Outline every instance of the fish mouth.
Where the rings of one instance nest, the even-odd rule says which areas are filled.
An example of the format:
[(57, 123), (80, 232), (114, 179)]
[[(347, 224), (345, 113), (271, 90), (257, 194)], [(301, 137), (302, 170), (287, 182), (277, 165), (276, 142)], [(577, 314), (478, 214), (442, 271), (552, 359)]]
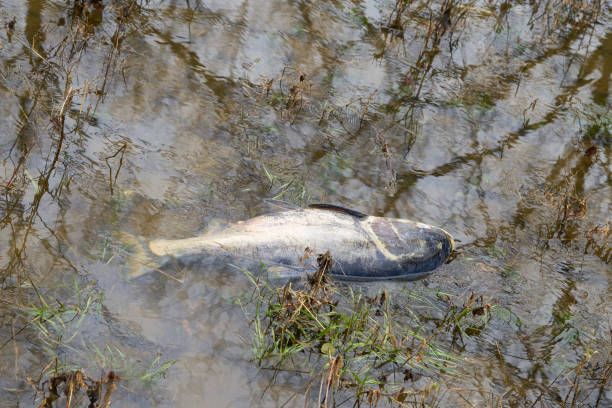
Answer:
[(443, 263), (446, 259), (455, 249), (455, 243), (452, 235), (445, 230), (438, 227), (428, 226), (427, 228), (423, 228), (415, 234), (413, 242), (417, 242), (422, 243), (417, 247), (419, 250), (406, 255), (412, 257), (415, 262), (420, 263), (427, 263), (437, 258)]
[(450, 243), (451, 247), (451, 254), (454, 250), (455, 252), (455, 242), (451, 234), (445, 230), (440, 228), (446, 235)]
[(446, 262), (450, 255), (455, 249), (455, 243), (451, 234), (441, 228), (429, 226), (426, 228), (422, 228), (415, 236), (415, 241), (422, 243), (416, 247), (421, 251), (409, 252), (403, 257), (401, 264), (404, 270), (416, 276), (426, 273), (430, 273), (437, 268)]

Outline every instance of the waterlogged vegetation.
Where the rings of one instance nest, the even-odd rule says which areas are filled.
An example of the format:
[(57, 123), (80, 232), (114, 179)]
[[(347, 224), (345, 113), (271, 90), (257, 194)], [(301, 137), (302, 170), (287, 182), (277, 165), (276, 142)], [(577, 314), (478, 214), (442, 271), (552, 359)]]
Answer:
[[(611, 97), (612, 47), (610, 4), (594, 1), (286, 1), (0, 0), (0, 302), (0, 407), (201, 406), (203, 400), (214, 406), (601, 407), (612, 405), (612, 265)], [(181, 238), (260, 214), (267, 198), (303, 205), (328, 201), (377, 215), (410, 218), (443, 227), (454, 235), (458, 245), (451, 262), (420, 282), (350, 283), (327, 281), (325, 271), (335, 254), (322, 255), (319, 274), (286, 284), (227, 265), (204, 263), (192, 268), (177, 267), (131, 280), (126, 275), (134, 239)]]
[[(474, 390), (455, 385), (474, 368), (469, 358), (461, 357), (467, 346), (482, 337), (492, 318), (520, 333), (522, 321), (510, 310), (488, 302), (471, 292), (460, 298), (440, 291), (403, 289), (394, 300), (386, 289), (371, 297), (367, 291), (356, 292), (351, 285), (334, 285), (325, 275), (332, 262), (329, 253), (319, 258), (319, 271), (301, 282), (289, 282), (280, 287), (275, 287), (244, 270), (256, 290), (239, 300), (249, 322), (252, 355), (258, 367), (273, 372), (271, 384), (287, 381), (288, 375), (304, 378), (303, 386), (282, 405), (293, 405), (297, 396), (303, 396), (307, 405), (335, 406), (350, 402), (356, 406), (436, 406), (444, 400), (441, 390), (451, 390), (464, 402)], [(537, 398), (536, 402), (566, 406), (581, 406), (586, 400), (594, 400), (596, 406), (602, 400), (612, 372), (612, 362), (593, 364), (592, 360), (597, 352), (588, 347), (577, 364), (563, 360), (551, 362), (560, 373)], [(564, 328), (554, 340), (574, 345), (590, 335), (572, 326), (570, 313), (556, 319)], [(486, 399), (491, 406), (501, 403), (500, 395), (489, 395)], [(496, 358), (503, 361), (499, 340), (495, 340)]]
[[(300, 375), (308, 380), (305, 385), (305, 394), (314, 393), (321, 404), (333, 406), (344, 400), (355, 404), (378, 405), (381, 399), (402, 405), (419, 405), (425, 401), (432, 402), (437, 398), (433, 390), (439, 388), (438, 382), (447, 374), (451, 377), (459, 375), (466, 365), (465, 359), (437, 345), (439, 335), (452, 332), (454, 341), (477, 334), (486, 327), (492, 314), (497, 314), (498, 307), (476, 299), (472, 291), (462, 306), (456, 305), (448, 293), (402, 290), (394, 300), (386, 289), (372, 297), (347, 285), (337, 287), (325, 275), (333, 262), (328, 253), (319, 258), (319, 271), (302, 283), (302, 288), (294, 288), (295, 281), (279, 287), (273, 287), (245, 271), (255, 287), (255, 292), (241, 300), (245, 313), (250, 320), (252, 352), (259, 366), (277, 373), (284, 372)], [(429, 378), (426, 387), (413, 386), (418, 377)], [(406, 381), (413, 383), (412, 387), (406, 388)]]

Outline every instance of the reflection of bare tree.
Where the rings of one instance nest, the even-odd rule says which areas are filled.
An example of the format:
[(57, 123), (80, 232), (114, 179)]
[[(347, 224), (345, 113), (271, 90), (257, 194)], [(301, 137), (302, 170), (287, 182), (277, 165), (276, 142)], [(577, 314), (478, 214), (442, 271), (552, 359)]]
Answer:
[[(534, 328), (521, 341), (526, 356), (515, 356), (534, 362), (525, 375), (520, 375), (520, 370), (504, 360), (500, 365), (505, 374), (504, 382), (509, 389), (505, 398), (523, 400), (527, 397), (538, 401), (543, 398), (554, 401), (563, 400), (569, 387), (563, 388), (556, 384), (558, 378), (549, 378), (547, 369), (556, 352), (555, 347), (562, 337), (571, 335), (571, 325), (567, 320), (577, 302), (575, 295), (576, 286), (572, 278), (561, 282), (561, 293), (552, 306), (553, 322)], [(502, 157), (507, 150), (512, 148), (519, 139), (534, 130), (552, 123), (572, 109), (572, 101), (581, 89), (589, 83), (583, 79), (592, 75), (601, 65), (597, 63), (609, 46), (601, 44), (583, 60), (579, 58), (571, 59), (568, 65), (580, 63), (580, 73), (573, 83), (565, 84), (552, 106), (539, 122), (524, 125), (501, 140), (497, 146), (455, 157), (451, 161), (426, 172), (405, 172), (398, 174), (399, 191), (408, 191), (419, 179), (429, 176), (443, 176), (452, 174), (461, 169), (467, 169), (467, 174), (461, 179), (480, 179), (482, 175), (482, 161), (489, 155)], [(594, 248), (592, 239), (585, 239), (586, 228), (579, 222), (564, 221), (563, 211), (555, 228), (556, 207), (550, 217), (543, 216), (530, 217), (530, 213), (546, 211), (546, 206), (536, 206), (524, 201), (518, 201), (512, 224), (517, 225), (533, 219), (539, 219), (542, 224), (525, 226), (531, 234), (537, 234), (543, 243), (548, 243), (553, 239), (576, 243), (586, 244), (586, 249), (606, 263), (612, 261), (610, 249)], [(583, 148), (571, 149), (553, 165), (548, 176), (541, 182), (544, 186), (565, 186), (567, 175), (572, 175), (569, 193), (582, 198), (589, 194), (584, 190), (585, 178), (596, 163), (592, 153), (584, 154), (590, 143), (587, 139)], [(564, 29), (559, 45), (545, 48), (544, 52), (525, 60), (516, 72), (505, 77), (518, 79), (543, 62), (557, 55), (564, 55), (568, 49), (577, 43), (582, 43), (593, 29), (592, 21), (589, 16), (582, 22), (555, 29)], [(476, 246), (488, 246), (494, 244), (500, 231), (508, 242), (520, 242), (519, 234), (526, 234), (521, 228), (502, 228), (487, 216), (486, 203), (483, 199), (479, 212), (483, 214), (489, 236), (477, 239)], [(608, 88), (609, 72), (601, 76), (594, 91), (594, 100), (603, 105), (607, 99), (607, 91), (598, 99), (596, 93)], [(608, 176), (599, 185), (591, 187), (592, 191), (599, 188), (606, 188), (611, 178), (607, 166), (598, 165), (597, 168), (606, 172)], [(609, 233), (609, 225), (597, 226), (590, 235), (601, 237)], [(386, 211), (391, 211), (402, 194), (388, 198)], [(610, 144), (599, 144), (596, 151), (605, 150), (605, 156), (610, 160)], [(427, 68), (430, 54), (425, 53), (417, 60), (426, 64), (422, 67)], [(410, 109), (410, 101), (406, 99), (397, 105), (407, 104), (406, 112), (413, 116), (414, 108)], [(534, 246), (536, 252), (543, 252), (543, 246)], [(503, 360), (503, 354), (493, 350), (492, 354), (497, 354)], [(507, 3), (504, 15), (512, 4)], [(609, 33), (602, 42), (608, 43)], [(525, 390), (535, 393), (526, 396)], [(403, 10), (404, 2), (397, 10)], [(417, 86), (418, 93), (423, 87)]]
[[(526, 200), (519, 200), (511, 223), (528, 228), (529, 233), (536, 233), (541, 245), (534, 246), (536, 254), (528, 254), (541, 258), (553, 242), (577, 245), (586, 245), (584, 252), (592, 253), (606, 263), (611, 262), (610, 251), (592, 248), (594, 239), (586, 239), (587, 229), (579, 215), (587, 208), (575, 208), (571, 200), (575, 200), (575, 205), (585, 205), (588, 193), (585, 189), (585, 178), (596, 163), (592, 154), (584, 153), (591, 141), (585, 140), (584, 148), (569, 149), (564, 156), (559, 157), (551, 168), (548, 175), (535, 189), (540, 189), (544, 186), (553, 186), (557, 190), (551, 198), (554, 205), (548, 206), (543, 203), (534, 204)], [(549, 378), (547, 367), (555, 356), (555, 346), (561, 341), (575, 342), (577, 347), (585, 346), (579, 338), (564, 340), (568, 336), (578, 336), (568, 320), (572, 314), (572, 307), (578, 302), (573, 293), (577, 288), (572, 278), (558, 282), (562, 285), (561, 294), (552, 306), (552, 322), (532, 329), (521, 341), (528, 360), (536, 362), (523, 377), (517, 375), (518, 370), (511, 371), (513, 379), (511, 383), (512, 391), (507, 394), (523, 397), (523, 389), (533, 389), (536, 383), (546, 384), (540, 387), (538, 399), (564, 400), (567, 391), (555, 385), (559, 378)], [(594, 62), (602, 55), (605, 46), (600, 46), (582, 61), (578, 77), (573, 83), (565, 85), (562, 92), (557, 96), (551, 110), (537, 123), (523, 126), (519, 131), (511, 134), (496, 147), (482, 152), (465, 155), (433, 170), (427, 174), (446, 175), (466, 165), (477, 166), (486, 155), (503, 155), (505, 150), (512, 147), (518, 139), (533, 130), (551, 123), (570, 110), (572, 100), (587, 83), (584, 79), (596, 69)], [(586, 25), (580, 30), (572, 31), (561, 45), (547, 51), (544, 55), (526, 62), (521, 72), (525, 72), (535, 66), (543, 60), (566, 50), (573, 41), (580, 41), (592, 27)], [(525, 233), (522, 228), (504, 229), (505, 238), (511, 242), (521, 241), (516, 235)], [(608, 174), (607, 180), (591, 188), (591, 192), (608, 185), (610, 178), (609, 169), (604, 169)], [(564, 274), (572, 270), (573, 266), (560, 263), (555, 267), (568, 269), (559, 272)], [(414, 183), (421, 175), (410, 175), (406, 182)], [(526, 226), (525, 221), (538, 219), (540, 223)], [(606, 157), (610, 157), (610, 146), (603, 146)], [(549, 210), (553, 214), (541, 215)]]
[[(33, 50), (45, 57), (45, 51), (41, 45), (45, 41), (44, 32), (41, 28), (42, 20), (41, 12), (44, 4), (40, 1), (30, 0), (27, 3), (27, 12), (25, 28), (25, 33), (26, 39)], [(36, 64), (38, 63), (35, 59), (30, 61)]]
[(116, 16), (117, 22), (114, 32), (110, 38), (111, 42), (104, 64), (102, 78), (102, 83), (100, 87), (97, 91), (98, 97), (96, 105), (103, 101), (109, 81), (115, 76), (117, 65), (119, 60), (118, 55), (120, 50), (120, 46), (126, 34), (126, 27), (132, 22), (133, 16), (139, 7), (136, 0), (129, 0), (118, 8), (117, 17)]
[[(103, 92), (96, 92), (91, 81), (85, 80), (79, 75), (81, 61), (92, 35), (91, 15), (82, 9), (74, 8), (71, 23), (60, 36), (57, 32), (46, 35), (42, 30), (41, 2), (29, 1), (24, 40), (15, 32), (12, 37), (23, 45), (23, 54), (29, 57), (29, 72), (25, 73), (15, 70), (6, 70), (0, 77), (5, 83), (1, 85), (13, 94), (18, 101), (20, 113), (16, 135), (7, 150), (7, 159), (14, 164), (10, 174), (3, 182), (1, 208), (0, 229), (8, 236), (7, 261), (0, 273), (0, 289), (4, 301), (11, 299), (13, 305), (27, 304), (35, 298), (43, 309), (46, 289), (38, 289), (38, 281), (53, 271), (57, 261), (62, 262), (65, 267), (75, 272), (80, 272), (63, 254), (61, 248), (64, 244), (61, 232), (65, 214), (68, 208), (66, 194), (72, 173), (67, 148), (78, 135), (90, 112), (84, 108), (92, 93), (98, 101)], [(55, 220), (45, 219), (40, 210), (46, 206), (55, 207)], [(36, 265), (41, 264), (32, 253), (39, 257), (49, 255), (48, 269), (38, 270)], [(116, 59), (116, 44), (110, 47), (109, 60)], [(13, 334), (13, 338), (33, 322), (29, 321)], [(19, 64), (18, 58), (6, 58), (8, 64)], [(45, 236), (52, 237), (57, 241), (56, 245), (50, 245)], [(81, 104), (80, 109), (72, 109), (76, 103)], [(27, 286), (33, 288), (34, 292), (22, 289)], [(28, 199), (28, 192), (33, 190), (33, 196)]]
[(609, 100), (610, 80), (612, 76), (612, 58), (610, 58), (610, 51), (612, 48), (612, 33), (608, 32), (594, 52), (590, 56), (581, 67), (581, 71), (579, 75), (582, 78), (587, 78), (590, 73), (597, 69), (600, 71), (600, 77), (593, 84), (593, 88), (592, 93), (594, 102), (602, 106), (609, 106)]
[[(66, 227), (70, 227), (72, 220), (66, 218), (69, 208), (70, 181), (80, 170), (81, 162), (73, 159), (72, 153), (82, 140), (84, 130), (111, 79), (115, 75), (121, 40), (137, 2), (131, 0), (124, 3), (116, 2), (116, 13), (109, 13), (110, 26), (115, 28), (112, 39), (107, 38), (106, 30), (95, 32), (94, 26), (101, 23), (102, 9), (100, 2), (87, 2), (88, 6), (99, 6), (89, 11), (82, 7), (85, 2), (76, 1), (64, 9), (71, 17), (70, 25), (55, 29), (40, 24), (49, 17), (42, 15), (44, 2), (28, 1), (25, 37), (14, 31), (11, 39), (22, 44), (22, 55), (3, 58), (4, 68), (0, 74), (0, 88), (13, 96), (19, 108), (19, 114), (16, 118), (16, 133), (6, 143), (4, 167), (7, 174), (0, 187), (0, 230), (3, 234), (3, 263), (0, 273), (0, 355), (15, 355), (14, 378), (22, 378), (41, 368), (47, 362), (39, 361), (65, 347), (64, 339), (44, 350), (54, 338), (45, 338), (42, 327), (55, 316), (58, 320), (72, 299), (57, 283), (65, 279), (72, 280), (80, 298), (80, 284), (89, 280), (80, 265), (72, 261), (67, 248), (73, 249), (67, 239)], [(100, 305), (101, 315), (115, 339), (125, 339), (123, 346), (138, 348), (144, 342), (120, 324), (104, 305)], [(91, 70), (81, 64), (93, 42), (98, 46), (105, 42), (109, 45), (100, 47), (105, 52), (99, 78), (92, 78)], [(28, 337), (32, 360), (25, 364), (20, 361), (24, 336)], [(119, 167), (110, 171), (111, 190), (121, 168), (122, 156), (118, 154)], [(0, 371), (6, 381), (6, 364)], [(77, 305), (77, 313), (87, 313)], [(35, 314), (36, 309), (42, 310), (42, 314)], [(80, 337), (84, 344), (90, 340)], [(81, 285), (82, 290), (92, 285)]]
[[(457, 156), (451, 161), (428, 171), (419, 173), (398, 174), (398, 191), (405, 191), (419, 179), (429, 175), (438, 177), (447, 175), (467, 165), (472, 165), (486, 156), (502, 156), (507, 149), (512, 148), (517, 141), (531, 131), (552, 123), (571, 108), (569, 104), (583, 86), (588, 84), (583, 78), (592, 73), (598, 67), (593, 63), (604, 51), (603, 45), (594, 50), (581, 66), (581, 75), (571, 84), (565, 85), (561, 92), (556, 98), (550, 109), (539, 122), (523, 124), (517, 131), (510, 133), (499, 142), (497, 146), (480, 150), (480, 151)], [(543, 61), (565, 52), (575, 40), (584, 35), (592, 27), (583, 27), (583, 30), (576, 30), (570, 33), (560, 45), (546, 49), (543, 53), (525, 61), (523, 65), (519, 70), (522, 76)], [(387, 209), (393, 209), (395, 202), (400, 196), (388, 198)]]

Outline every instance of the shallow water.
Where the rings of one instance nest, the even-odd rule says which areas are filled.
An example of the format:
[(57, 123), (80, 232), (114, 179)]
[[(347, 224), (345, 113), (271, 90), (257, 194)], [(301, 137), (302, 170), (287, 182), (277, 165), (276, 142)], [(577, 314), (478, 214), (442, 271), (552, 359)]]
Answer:
[[(50, 361), (85, 369), (93, 378), (112, 368), (125, 380), (113, 397), (113, 406), (262, 406), (281, 406), (296, 393), (302, 395), (307, 379), (294, 374), (277, 377), (256, 367), (250, 359), (246, 319), (235, 298), (252, 289), (247, 278), (230, 266), (174, 270), (175, 278), (155, 275), (131, 281), (122, 274), (126, 263), (123, 233), (153, 239), (186, 237), (264, 212), (263, 199), (276, 198), (298, 204), (327, 201), (372, 214), (413, 219), (443, 227), (455, 236), (460, 252), (455, 260), (421, 282), (366, 284), (364, 290), (442, 290), (460, 297), (472, 291), (511, 312), (513, 319), (495, 318), (482, 334), (452, 345), (454, 352), (469, 359), (467, 375), (445, 381), (437, 406), (530, 406), (562, 374), (593, 351), (592, 364), (610, 361), (611, 344), (612, 246), (612, 161), (611, 117), (612, 27), (608, 3), (455, 1), (449, 15), (439, 2), (345, 1), (293, 2), (275, 1), (108, 1), (75, 8), (72, 2), (0, 0), (0, 175), (2, 187), (0, 247), (0, 387), (5, 392), (0, 406), (37, 405), (27, 378), (37, 378)], [(44, 335), (32, 307), (42, 308), (42, 297), (53, 310), (76, 308), (76, 317)], [(599, 407), (612, 404), (609, 387), (599, 395)], [(544, 399), (549, 407), (562, 402), (565, 394)], [(159, 379), (154, 370), (176, 360)], [(596, 405), (597, 390), (581, 403)]]

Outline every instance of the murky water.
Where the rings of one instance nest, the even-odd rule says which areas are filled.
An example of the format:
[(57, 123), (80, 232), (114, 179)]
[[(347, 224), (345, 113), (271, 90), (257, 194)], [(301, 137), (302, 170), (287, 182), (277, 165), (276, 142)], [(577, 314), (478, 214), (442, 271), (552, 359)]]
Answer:
[[(35, 381), (51, 369), (83, 368), (93, 378), (112, 368), (122, 378), (112, 406), (281, 406), (296, 394), (303, 395), (306, 379), (298, 375), (275, 378), (250, 362), (247, 321), (235, 298), (252, 288), (245, 276), (231, 267), (177, 270), (172, 277), (155, 275), (131, 281), (122, 274), (126, 261), (122, 235), (180, 238), (262, 213), (264, 198), (277, 198), (295, 203), (332, 202), (373, 214), (414, 219), (443, 227), (456, 237), (460, 251), (456, 259), (422, 282), (367, 284), (365, 290), (438, 289), (461, 296), (472, 291), (511, 312), (512, 319), (495, 318), (482, 334), (453, 345), (453, 352), (469, 359), (467, 375), (445, 381), (437, 406), (562, 406), (566, 393), (541, 398), (572, 367), (589, 355), (593, 366), (611, 361), (612, 163), (611, 115), (612, 29), (609, 4), (601, 2), (541, 1), (412, 2), (374, 1), (132, 1), (70, 2), (0, 0), (0, 176), (2, 185), (0, 250), (0, 369), (1, 407), (38, 405), (27, 377)], [(573, 406), (612, 405), (612, 388), (591, 388)]]

